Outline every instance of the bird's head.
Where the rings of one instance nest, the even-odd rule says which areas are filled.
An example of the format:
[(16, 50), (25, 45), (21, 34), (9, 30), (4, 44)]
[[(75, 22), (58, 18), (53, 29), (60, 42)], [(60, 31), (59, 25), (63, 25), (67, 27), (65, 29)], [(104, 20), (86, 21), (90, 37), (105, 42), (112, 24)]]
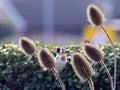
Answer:
[(56, 51), (58, 55), (59, 54), (64, 54), (65, 52), (65, 50), (61, 47), (57, 47)]

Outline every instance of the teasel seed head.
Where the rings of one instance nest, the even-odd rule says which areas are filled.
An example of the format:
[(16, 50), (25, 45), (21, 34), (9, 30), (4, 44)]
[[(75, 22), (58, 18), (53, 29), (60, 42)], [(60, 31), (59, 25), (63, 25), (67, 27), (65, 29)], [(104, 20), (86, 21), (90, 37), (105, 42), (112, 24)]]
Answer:
[(95, 73), (92, 67), (88, 61), (86, 60), (84, 56), (76, 52), (77, 53), (74, 53), (72, 62), (72, 66), (74, 71), (80, 80), (82, 82), (83, 82), (87, 79), (93, 76)]
[(102, 24), (105, 20), (104, 14), (96, 5), (92, 4), (88, 6), (87, 9), (87, 17), (89, 21), (92, 25), (98, 26)]
[(46, 67), (44, 68), (50, 69), (55, 67), (55, 63), (53, 54), (46, 48), (44, 48), (40, 50), (38, 54), (38, 60), (41, 66)]
[(30, 39), (26, 37), (21, 37), (19, 40), (19, 44), (23, 52), (24, 53), (30, 55), (34, 55), (35, 53), (35, 46), (34, 42)]
[(104, 58), (104, 54), (102, 50), (96, 46), (91, 44), (85, 44), (84, 47), (84, 53), (92, 60), (96, 63), (97, 63), (101, 62)]

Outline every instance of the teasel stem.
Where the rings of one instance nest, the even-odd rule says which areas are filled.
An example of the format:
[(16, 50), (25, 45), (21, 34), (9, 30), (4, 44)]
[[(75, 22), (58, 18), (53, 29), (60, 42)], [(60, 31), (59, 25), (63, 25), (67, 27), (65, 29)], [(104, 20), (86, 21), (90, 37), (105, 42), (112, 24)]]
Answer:
[(39, 52), (35, 51), (34, 55), (33, 53), (34, 57), (38, 58), (37, 57), (37, 53)]
[(51, 68), (51, 70), (56, 78), (57, 78), (60, 85), (62, 89), (62, 90), (66, 90), (65, 87), (64, 83), (63, 83), (61, 78), (60, 77), (60, 76), (57, 72), (55, 68)]
[(110, 42), (113, 49), (114, 55), (114, 90), (116, 89), (116, 78), (117, 66), (117, 60), (115, 48), (113, 43), (106, 30), (104, 26), (102, 25), (99, 26), (102, 28)]
[(92, 80), (92, 78), (88, 78), (88, 82), (89, 84), (90, 90), (96, 90), (94, 88), (94, 84)]
[(104, 62), (103, 61), (102, 59), (101, 63), (105, 69), (110, 82), (111, 90), (115, 90), (114, 87), (112, 78), (109, 71), (106, 66)]
[(105, 33), (111, 44), (113, 49), (114, 49), (114, 45), (112, 41), (107, 32), (104, 26), (102, 25), (99, 26), (103, 29), (103, 30)]
[(86, 74), (88, 81), (90, 89), (91, 90), (96, 90), (94, 88), (94, 84), (91, 77), (90, 78), (86, 71), (84, 67), (83, 68)]

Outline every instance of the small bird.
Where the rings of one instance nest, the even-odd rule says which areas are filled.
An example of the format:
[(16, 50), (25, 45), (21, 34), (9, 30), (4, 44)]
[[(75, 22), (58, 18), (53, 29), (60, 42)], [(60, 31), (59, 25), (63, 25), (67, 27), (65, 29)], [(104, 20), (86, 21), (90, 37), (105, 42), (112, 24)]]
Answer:
[(67, 56), (65, 54), (65, 50), (61, 47), (57, 47), (56, 52), (57, 54), (55, 58), (55, 68), (58, 72), (60, 74), (66, 65), (67, 60)]

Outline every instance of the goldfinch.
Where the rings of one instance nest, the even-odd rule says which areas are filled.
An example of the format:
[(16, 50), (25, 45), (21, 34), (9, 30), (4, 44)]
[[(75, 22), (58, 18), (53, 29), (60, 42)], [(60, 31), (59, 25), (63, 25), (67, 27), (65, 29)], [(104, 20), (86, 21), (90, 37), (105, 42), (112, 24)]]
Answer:
[(67, 56), (65, 54), (65, 50), (61, 47), (57, 47), (56, 52), (57, 54), (55, 58), (55, 69), (59, 72), (57, 73), (61, 73), (64, 68), (66, 65), (67, 60)]

